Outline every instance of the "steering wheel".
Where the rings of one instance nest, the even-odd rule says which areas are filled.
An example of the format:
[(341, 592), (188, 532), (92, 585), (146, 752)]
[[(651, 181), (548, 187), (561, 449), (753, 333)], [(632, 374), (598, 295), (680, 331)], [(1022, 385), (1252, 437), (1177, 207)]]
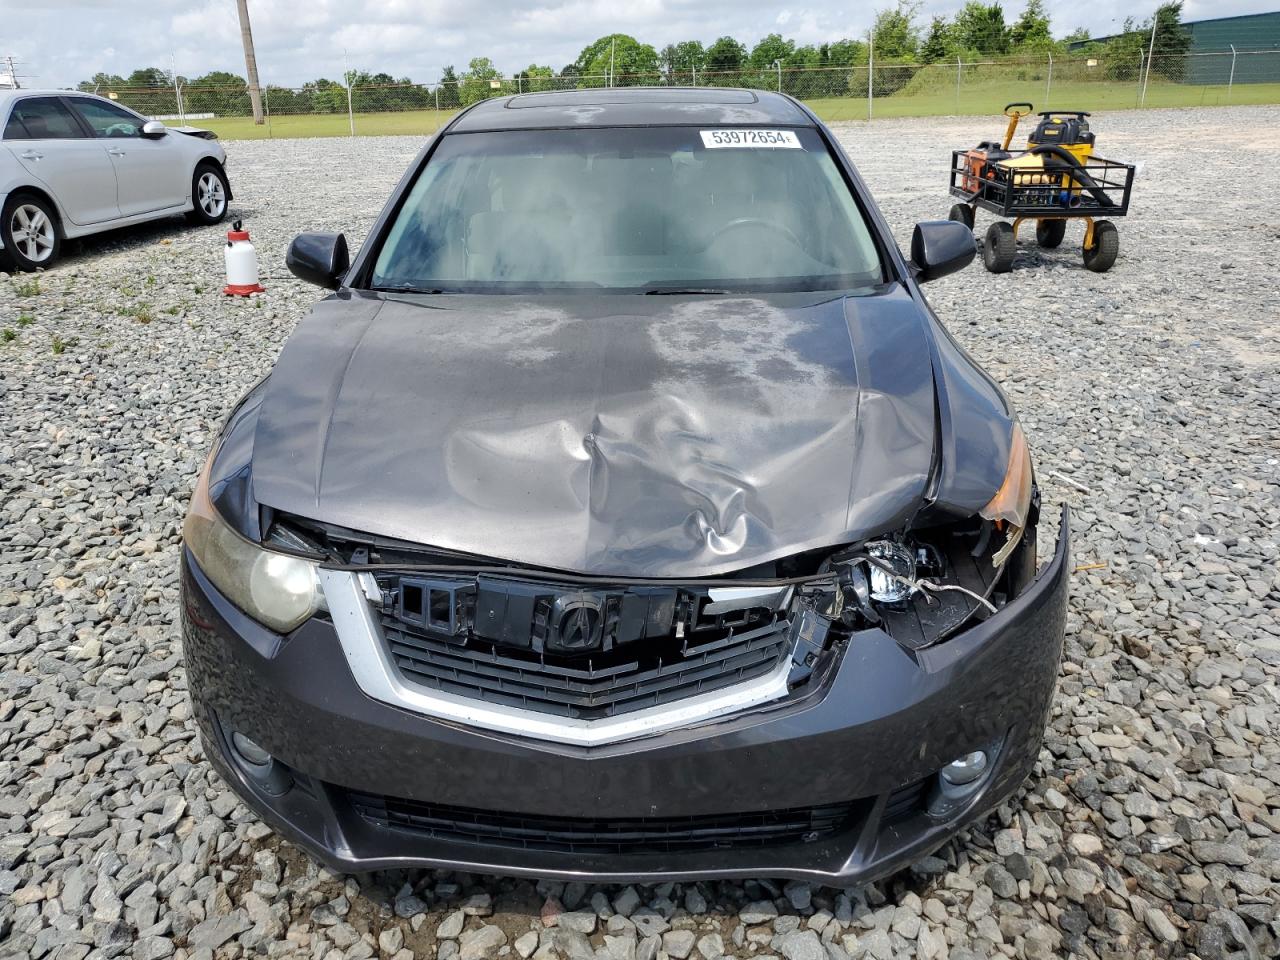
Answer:
[(730, 221), (714, 232), (705, 245), (704, 249), (709, 248), (729, 232), (749, 228), (763, 228), (774, 232), (786, 238), (797, 247), (803, 250), (803, 244), (799, 239), (789, 228), (774, 222), (752, 217), (742, 217)]

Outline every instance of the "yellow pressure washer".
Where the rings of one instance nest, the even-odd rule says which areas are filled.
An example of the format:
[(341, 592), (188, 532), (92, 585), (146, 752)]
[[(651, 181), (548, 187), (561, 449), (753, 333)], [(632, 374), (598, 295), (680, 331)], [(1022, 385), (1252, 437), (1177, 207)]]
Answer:
[(1095, 218), (1103, 212), (1109, 217), (1126, 216), (1135, 167), (1095, 156), (1095, 136), (1089, 127), (1089, 112), (1069, 110), (1044, 111), (1024, 150), (1010, 151), (1020, 121), (1034, 111), (1032, 103), (1011, 103), (1003, 111), (1008, 120), (1003, 141), (984, 141), (973, 150), (953, 151), (950, 193), (964, 201), (951, 207), (949, 218), (973, 227), (978, 206), (1002, 217), (1013, 217), (1013, 223), (997, 222), (990, 225), (984, 236), (983, 259), (988, 271), (999, 273), (1011, 271), (1016, 253), (1018, 227), (1026, 220), (1035, 220), (1037, 241), (1042, 248), (1051, 249), (1061, 245), (1069, 219), (1084, 219), (1086, 226), (1083, 247), (1084, 266), (1095, 272), (1104, 272), (1113, 266), (1119, 251), (1118, 230), (1109, 220)]

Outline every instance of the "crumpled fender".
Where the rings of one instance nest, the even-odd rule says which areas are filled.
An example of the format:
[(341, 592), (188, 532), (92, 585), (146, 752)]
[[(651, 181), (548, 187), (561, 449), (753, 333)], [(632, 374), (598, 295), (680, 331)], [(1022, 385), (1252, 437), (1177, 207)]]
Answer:
[(925, 522), (972, 517), (993, 498), (1004, 480), (1009, 460), (1015, 416), (1011, 406), (998, 385), (960, 346), (927, 306), (937, 401), (937, 446), (927, 505), (920, 515)]
[(258, 418), (267, 388), (267, 377), (263, 377), (241, 398), (228, 416), (216, 438), (209, 466), (209, 495), (223, 519), (244, 537), (255, 542), (261, 542), (263, 535), (260, 507), (252, 493), (251, 464)]

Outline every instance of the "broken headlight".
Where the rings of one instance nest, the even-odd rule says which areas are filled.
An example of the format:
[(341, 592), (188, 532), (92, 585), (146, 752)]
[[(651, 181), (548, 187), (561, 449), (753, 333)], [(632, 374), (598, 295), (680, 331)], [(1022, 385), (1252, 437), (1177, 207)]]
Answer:
[(1028, 520), (1034, 483), (1033, 470), (1029, 449), (1020, 425), (1015, 422), (1012, 433), (1009, 460), (1003, 482), (990, 502), (979, 511), (979, 516), (994, 523), (997, 529), (1007, 531), (1005, 542), (992, 556), (992, 565), (998, 568), (1004, 565), (1021, 539)]
[(875, 562), (869, 565), (868, 578), (869, 597), (879, 603), (898, 603), (906, 599), (914, 589), (912, 585), (916, 580), (916, 567), (914, 553), (903, 544), (890, 540), (878, 540), (865, 544), (866, 555)]
[(316, 563), (299, 557), (267, 549), (244, 538), (227, 524), (209, 498), (206, 470), (200, 478), (183, 529), (184, 542), (202, 571), (222, 594), (248, 616), (277, 632), (286, 633), (298, 627), (321, 606), (321, 596)]

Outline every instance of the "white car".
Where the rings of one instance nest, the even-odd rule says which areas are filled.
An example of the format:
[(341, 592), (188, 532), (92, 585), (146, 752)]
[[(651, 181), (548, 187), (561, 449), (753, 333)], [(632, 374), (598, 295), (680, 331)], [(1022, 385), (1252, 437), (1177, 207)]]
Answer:
[(168, 127), (99, 96), (68, 91), (0, 90), (0, 269), (33, 270), (50, 266), (57, 258), (62, 240), (183, 213), (200, 225), (222, 221), (232, 196), (225, 169), (226, 153), (209, 131)]

